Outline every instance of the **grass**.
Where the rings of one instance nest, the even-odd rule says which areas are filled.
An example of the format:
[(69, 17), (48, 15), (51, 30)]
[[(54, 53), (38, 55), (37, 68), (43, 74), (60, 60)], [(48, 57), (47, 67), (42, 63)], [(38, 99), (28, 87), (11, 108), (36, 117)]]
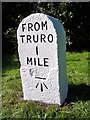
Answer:
[(64, 119), (65, 118), (69, 119), (74, 118), (72, 119), (84, 118), (82, 119), (88, 118), (89, 120), (90, 116), (90, 86), (88, 78), (88, 62), (90, 62), (90, 60), (88, 57), (88, 52), (77, 53), (73, 52), (72, 53), (68, 52), (67, 53), (67, 70), (68, 82), (69, 86), (68, 97), (66, 101), (63, 106), (55, 105), (50, 105), (44, 104), (37, 102), (29, 101), (25, 101), (22, 99), (21, 99), (23, 94), (22, 93), (22, 88), (20, 74), (19, 68), (20, 66), (18, 61), (17, 56), (7, 56), (3, 57), (3, 62), (2, 81), (2, 109), (0, 112), (0, 118), (6, 119), (6, 118), (10, 119), (11, 118), (27, 118), (25, 119), (32, 118), (47, 120), (49, 118), (60, 118)]

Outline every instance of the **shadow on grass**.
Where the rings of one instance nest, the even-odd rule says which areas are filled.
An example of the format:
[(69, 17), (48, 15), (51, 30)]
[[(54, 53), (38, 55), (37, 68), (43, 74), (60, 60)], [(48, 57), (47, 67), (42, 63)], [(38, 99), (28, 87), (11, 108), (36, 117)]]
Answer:
[(83, 84), (79, 84), (81, 85), (69, 85), (68, 92), (67, 103), (79, 101), (79, 100), (86, 101), (90, 100), (90, 86)]
[(2, 66), (3, 70), (6, 70), (18, 68), (20, 67), (20, 63), (17, 56), (13, 55), (14, 56), (10, 55), (12, 56), (8, 55), (2, 58)]

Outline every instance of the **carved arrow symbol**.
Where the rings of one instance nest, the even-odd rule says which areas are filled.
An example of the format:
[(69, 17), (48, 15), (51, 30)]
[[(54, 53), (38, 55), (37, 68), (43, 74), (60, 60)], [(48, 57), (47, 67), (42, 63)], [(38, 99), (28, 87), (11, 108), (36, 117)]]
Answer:
[[(42, 83), (41, 84), (41, 92), (43, 92), (43, 84), (46, 89), (48, 89), (48, 88), (44, 82)], [(38, 87), (39, 83), (37, 83), (36, 88)]]

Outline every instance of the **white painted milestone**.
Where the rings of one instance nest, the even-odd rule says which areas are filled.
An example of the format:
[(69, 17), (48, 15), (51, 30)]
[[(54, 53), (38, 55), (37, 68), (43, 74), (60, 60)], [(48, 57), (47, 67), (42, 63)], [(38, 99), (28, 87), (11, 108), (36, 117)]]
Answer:
[(57, 104), (61, 105), (65, 100), (67, 96), (68, 87), (66, 71), (66, 62), (65, 41), (65, 33), (62, 24), (56, 19), (50, 16), (40, 13), (34, 13), (36, 14), (31, 14), (31, 15), (23, 19), (19, 25), (17, 32), (18, 45), (18, 49), (20, 62), (21, 65), (20, 70), (21, 75), (23, 92), (24, 100), (33, 100), (51, 104)]

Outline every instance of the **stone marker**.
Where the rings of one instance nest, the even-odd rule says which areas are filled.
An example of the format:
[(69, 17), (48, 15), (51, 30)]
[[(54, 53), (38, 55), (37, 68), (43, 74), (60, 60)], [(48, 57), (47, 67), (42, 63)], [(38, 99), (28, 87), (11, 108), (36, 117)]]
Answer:
[(34, 13), (36, 14), (31, 14), (31, 15), (22, 20), (19, 26), (17, 31), (18, 47), (19, 57), (21, 65), (20, 71), (21, 75), (23, 91), (24, 95), (24, 100), (33, 100), (42, 102), (47, 103), (53, 104), (57, 104), (61, 105), (65, 100), (67, 96), (68, 87), (66, 71), (66, 63), (65, 40), (65, 33), (62, 24), (56, 19), (50, 16), (40, 13)]

